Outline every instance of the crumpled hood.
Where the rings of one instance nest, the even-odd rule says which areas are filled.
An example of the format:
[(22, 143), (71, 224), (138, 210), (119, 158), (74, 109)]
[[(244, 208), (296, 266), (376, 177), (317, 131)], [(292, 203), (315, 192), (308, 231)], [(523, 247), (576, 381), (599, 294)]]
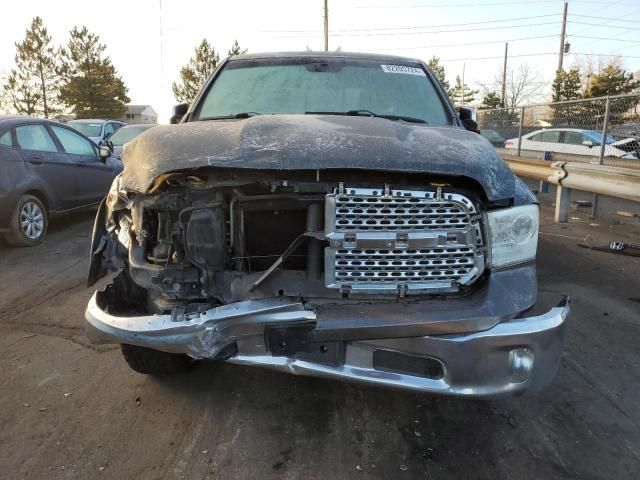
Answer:
[(143, 133), (127, 144), (123, 154), (124, 171), (120, 185), (128, 190), (146, 192), (157, 176), (171, 171), (204, 167), (216, 167), (269, 170), (353, 169), (426, 173), (471, 177), (481, 184), (490, 200), (514, 198), (515, 192), (515, 178), (509, 168), (486, 139), (479, 135), (457, 127), (443, 126), (414, 125), (378, 118), (323, 115), (264, 115), (238, 120), (205, 121), (155, 127)]

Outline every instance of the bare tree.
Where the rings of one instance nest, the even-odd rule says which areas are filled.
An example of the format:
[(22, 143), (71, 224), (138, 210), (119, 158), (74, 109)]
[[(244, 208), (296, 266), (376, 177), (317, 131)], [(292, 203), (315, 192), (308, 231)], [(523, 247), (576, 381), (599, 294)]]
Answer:
[[(507, 67), (505, 96), (504, 103), (505, 107), (515, 107), (534, 102), (541, 99), (543, 89), (545, 84), (539, 71), (534, 71), (526, 64), (520, 64), (516, 69)], [(492, 82), (488, 84), (477, 82), (482, 88), (484, 96), (492, 92), (499, 91), (502, 84), (502, 70), (492, 78)]]
[(9, 95), (4, 87), (7, 81), (7, 74), (2, 71), (0, 74), (0, 115), (5, 115), (13, 113), (10, 104), (10, 100)]

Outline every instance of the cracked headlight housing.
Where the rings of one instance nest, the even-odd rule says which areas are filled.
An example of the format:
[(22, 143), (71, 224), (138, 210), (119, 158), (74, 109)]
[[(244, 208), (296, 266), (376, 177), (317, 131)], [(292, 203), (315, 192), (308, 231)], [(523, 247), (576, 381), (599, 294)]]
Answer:
[(488, 230), (491, 248), (491, 267), (498, 268), (526, 262), (535, 258), (537, 249), (539, 220), (539, 209), (538, 205), (533, 204), (491, 211), (486, 214)]

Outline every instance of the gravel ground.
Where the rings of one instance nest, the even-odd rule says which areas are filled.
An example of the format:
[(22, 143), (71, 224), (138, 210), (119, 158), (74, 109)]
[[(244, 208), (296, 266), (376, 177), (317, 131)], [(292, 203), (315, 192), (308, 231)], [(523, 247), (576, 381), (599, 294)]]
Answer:
[(289, 375), (217, 362), (203, 362), (188, 375), (160, 381), (130, 372), (116, 346), (94, 347), (83, 336), (83, 309), (92, 292), (84, 286), (91, 217), (90, 213), (55, 222), (44, 244), (27, 250), (0, 246), (0, 453), (0, 477), (13, 479), (124, 478), (157, 479), (349, 478), (626, 479), (640, 479), (640, 260), (578, 248), (575, 244), (585, 237), (593, 244), (605, 244), (614, 239), (640, 243), (640, 230), (632, 225), (589, 225), (588, 219), (563, 226), (551, 224), (552, 209), (545, 208), (539, 252), (540, 303), (551, 305), (563, 294), (571, 294), (574, 308), (567, 331), (566, 353), (555, 384), (540, 394), (494, 401), (474, 401), (432, 397)]

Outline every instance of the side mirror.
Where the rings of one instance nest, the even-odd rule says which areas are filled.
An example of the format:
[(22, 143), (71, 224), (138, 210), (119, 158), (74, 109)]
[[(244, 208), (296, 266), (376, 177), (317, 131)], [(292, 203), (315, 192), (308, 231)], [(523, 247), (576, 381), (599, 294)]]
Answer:
[(459, 117), (465, 129), (480, 134), (476, 120), (474, 119), (475, 113), (473, 110), (465, 107), (459, 107)]
[(100, 146), (99, 149), (99, 156), (102, 161), (106, 161), (106, 160), (111, 154), (111, 150), (106, 146)]
[(589, 140), (584, 140), (582, 143), (582, 145), (589, 147), (587, 148), (592, 148), (594, 145), (593, 141)]
[(173, 107), (173, 112), (170, 118), (170, 124), (175, 124), (179, 123), (187, 112), (189, 108), (189, 104), (185, 103), (181, 103)]

